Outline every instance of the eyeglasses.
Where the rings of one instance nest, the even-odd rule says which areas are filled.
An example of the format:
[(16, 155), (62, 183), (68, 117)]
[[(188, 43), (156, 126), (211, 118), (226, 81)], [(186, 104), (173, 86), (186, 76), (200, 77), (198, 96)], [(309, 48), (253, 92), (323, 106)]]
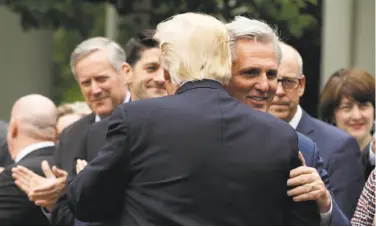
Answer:
[(297, 88), (300, 84), (300, 82), (302, 78), (302, 77), (295, 78), (287, 77), (281, 77), (283, 78), (278, 78), (277, 80), (278, 84), (280, 81), (284, 89), (293, 89)]

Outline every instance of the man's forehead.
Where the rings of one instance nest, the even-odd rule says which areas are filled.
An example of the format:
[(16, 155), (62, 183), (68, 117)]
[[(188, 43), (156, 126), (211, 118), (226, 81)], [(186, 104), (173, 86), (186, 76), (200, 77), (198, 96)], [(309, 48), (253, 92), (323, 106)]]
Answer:
[(297, 63), (296, 58), (288, 57), (284, 57), (281, 62), (279, 66), (278, 71), (279, 77), (296, 77), (300, 76), (299, 73), (299, 67)]
[(148, 48), (150, 49), (146, 49), (142, 52), (140, 60), (141, 62), (142, 60), (143, 64), (154, 63), (159, 62), (159, 58), (161, 53), (161, 50), (158, 48)]
[(252, 40), (247, 40), (241, 39), (236, 42), (235, 55), (235, 61), (240, 58), (240, 60), (243, 60), (247, 58), (266, 58), (275, 60), (277, 63), (277, 56), (275, 52), (275, 50), (272, 44), (270, 43), (263, 43)]
[(277, 70), (278, 68), (278, 63), (277, 58), (272, 47), (270, 48), (263, 46), (264, 47), (256, 46), (253, 48), (241, 48), (241, 46), (240, 45), (238, 49), (237, 47), (236, 57), (233, 62), (233, 66), (236, 66), (242, 68), (260, 68), (270, 70), (270, 69)]

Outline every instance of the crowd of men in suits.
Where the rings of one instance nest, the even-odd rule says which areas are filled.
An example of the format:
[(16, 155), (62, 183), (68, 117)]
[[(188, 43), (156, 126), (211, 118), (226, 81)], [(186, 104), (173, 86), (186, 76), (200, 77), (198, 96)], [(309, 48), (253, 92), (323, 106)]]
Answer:
[(206, 14), (184, 13), (159, 24), (156, 30), (143, 30), (128, 41), (124, 50), (114, 41), (99, 36), (81, 42), (72, 52), (70, 66), (84, 98), (92, 111), (62, 131), (56, 144), (57, 111), (52, 101), (40, 95), (33, 94), (20, 98), (12, 107), (6, 140), (1, 149), (0, 166), (4, 167), (0, 174), (0, 224), (9, 225), (349, 225), (365, 183), (364, 169), (360, 160), (360, 149), (355, 139), (344, 131), (311, 117), (298, 103), (307, 85), (301, 55), (292, 47), (280, 41), (276, 32), (267, 23), (238, 16), (227, 25)]

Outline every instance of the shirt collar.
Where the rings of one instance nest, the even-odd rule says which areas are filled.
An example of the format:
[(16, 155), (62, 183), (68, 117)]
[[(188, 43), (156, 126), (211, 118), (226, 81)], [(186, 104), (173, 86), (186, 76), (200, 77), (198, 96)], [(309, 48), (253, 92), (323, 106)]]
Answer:
[(297, 107), (297, 110), (294, 116), (289, 123), (291, 127), (292, 127), (296, 130), (297, 127), (302, 117), (302, 109), (299, 104)]
[[(130, 91), (128, 91), (123, 103), (125, 103), (129, 102), (131, 98), (131, 95)], [(101, 119), (99, 115), (95, 115), (95, 122), (99, 122)]]
[(42, 148), (55, 146), (55, 143), (50, 141), (45, 141), (43, 142), (35, 143), (26, 147), (19, 152), (14, 161), (15, 161), (15, 163), (19, 162), (22, 159), (29, 154), (34, 151)]

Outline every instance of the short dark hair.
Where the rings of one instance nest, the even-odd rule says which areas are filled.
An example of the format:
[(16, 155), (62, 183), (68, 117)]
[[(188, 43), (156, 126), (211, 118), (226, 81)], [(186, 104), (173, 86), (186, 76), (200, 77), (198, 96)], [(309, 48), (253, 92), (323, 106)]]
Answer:
[(375, 109), (375, 80), (373, 76), (366, 71), (355, 68), (351, 69), (341, 69), (332, 74), (321, 93), (320, 98), (320, 118), (324, 121), (331, 124), (335, 125), (334, 116), (335, 111), (338, 107), (343, 97), (349, 98), (355, 100), (360, 103), (371, 102)]
[(153, 38), (155, 31), (154, 29), (146, 29), (139, 32), (127, 42), (125, 49), (126, 55), (126, 62), (129, 64), (133, 67), (140, 59), (143, 51), (147, 49), (156, 48), (158, 48), (158, 41)]

